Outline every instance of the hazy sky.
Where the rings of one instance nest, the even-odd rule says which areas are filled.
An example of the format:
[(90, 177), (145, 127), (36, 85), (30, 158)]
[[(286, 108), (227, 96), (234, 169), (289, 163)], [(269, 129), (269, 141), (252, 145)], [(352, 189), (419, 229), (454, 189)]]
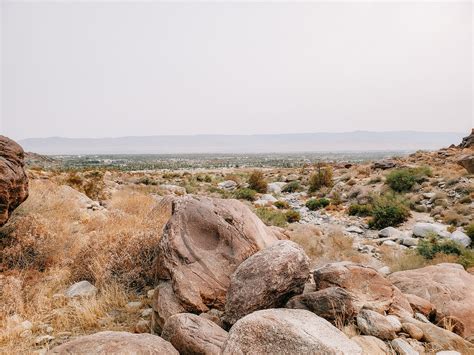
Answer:
[(2, 132), (16, 139), (47, 136), (92, 137), (135, 135), (219, 133), (277, 133), (367, 130), (467, 131), (473, 126), (472, 55), (472, 6), (470, 2), (316, 3), (250, 3), (78, 2), (2, 1), (2, 44)]

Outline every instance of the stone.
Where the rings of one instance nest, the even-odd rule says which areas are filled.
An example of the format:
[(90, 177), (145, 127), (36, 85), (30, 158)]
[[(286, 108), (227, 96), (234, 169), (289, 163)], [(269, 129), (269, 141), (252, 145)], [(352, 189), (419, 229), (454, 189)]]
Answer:
[(420, 328), (413, 324), (408, 323), (404, 323), (403, 322), (402, 327), (403, 332), (407, 333), (410, 337), (417, 340), (421, 340), (422, 339), (424, 335), (422, 330)]
[(286, 305), (287, 308), (308, 310), (325, 319), (334, 324), (337, 322), (344, 324), (351, 320), (355, 314), (355, 308), (352, 295), (344, 289), (339, 287), (330, 287), (318, 291), (306, 293), (291, 298)]
[(102, 355), (111, 354), (125, 354), (148, 355), (148, 354), (179, 355), (178, 351), (167, 341), (158, 336), (149, 334), (134, 334), (126, 332), (105, 331), (90, 335), (82, 336), (51, 349), (47, 354), (59, 354), (63, 355), (74, 354)]
[(235, 190), (238, 186), (237, 182), (236, 182), (232, 180), (227, 180), (222, 182), (217, 185), (219, 189), (230, 191)]
[(459, 230), (457, 230), (450, 234), (450, 239), (458, 243), (467, 248), (468, 247), (470, 246), (471, 242), (471, 238), (468, 236), (463, 232)]
[(414, 246), (418, 245), (419, 239), (410, 237), (406, 237), (402, 239), (402, 245), (404, 245), (408, 247)]
[(398, 245), (397, 243), (391, 240), (387, 240), (383, 242), (382, 245), (392, 247), (397, 247)]
[(466, 169), (469, 174), (474, 174), (474, 154), (466, 154), (459, 157), (456, 162), (461, 166)]
[(76, 283), (72, 285), (66, 290), (65, 295), (65, 296), (69, 298), (80, 297), (92, 297), (96, 295), (97, 293), (97, 288), (89, 282), (84, 280)]
[(202, 312), (199, 316), (209, 320), (213, 322), (222, 328), (225, 328), (225, 326), (222, 320), (223, 312), (215, 309), (212, 309), (207, 312), (203, 313)]
[(362, 307), (370, 309), (380, 313), (388, 313), (398, 315), (412, 316), (413, 312), (405, 296), (383, 276), (374, 269), (369, 267), (349, 262), (338, 262), (325, 265), (315, 270), (313, 274), (317, 290), (321, 290), (330, 287), (340, 287), (348, 291), (353, 297), (353, 303), (356, 313), (359, 312)]
[(151, 329), (150, 328), (150, 322), (146, 320), (140, 319), (136, 324), (134, 330), (135, 333), (149, 333)]
[(182, 313), (173, 316), (168, 319), (163, 329), (162, 338), (168, 341), (178, 350), (180, 354), (220, 354), (222, 348), (227, 338), (228, 333), (213, 322), (197, 315), (188, 313)]
[(153, 311), (153, 309), (151, 308), (145, 308), (147, 309), (143, 309), (141, 313), (141, 317), (146, 318), (150, 317), (152, 315)]
[(232, 276), (228, 292), (223, 319), (227, 324), (233, 324), (239, 319), (257, 310), (280, 307), (284, 305), (290, 297), (303, 292), (305, 283), (309, 276), (309, 260), (301, 246), (291, 241), (279, 241), (273, 245), (254, 254), (240, 264)]
[(385, 276), (390, 274), (391, 272), (391, 270), (389, 266), (384, 266), (377, 270), (379, 273)]
[(281, 193), (283, 188), (286, 184), (285, 182), (276, 182), (272, 183), (268, 183), (267, 188), (267, 192), (270, 193), (279, 194)]
[(386, 227), (378, 232), (378, 236), (381, 238), (399, 238), (402, 233), (397, 229), (393, 227)]
[(442, 351), (436, 352), (436, 354), (434, 355), (462, 355), (462, 354), (456, 351), (451, 351), (447, 350), (449, 351)]
[(354, 355), (362, 354), (361, 348), (343, 333), (327, 321), (306, 310), (292, 309), (269, 309), (255, 312), (248, 315), (236, 322), (230, 330), (228, 338), (224, 346), (223, 354), (350, 354)]
[(374, 336), (383, 340), (391, 340), (396, 338), (396, 333), (402, 326), (395, 325), (385, 316), (376, 312), (366, 309), (362, 309), (357, 316), (357, 326), (362, 333), (362, 334)]
[(425, 299), (415, 295), (405, 293), (405, 297), (406, 297), (410, 305), (414, 311), (422, 314), (427, 317), (434, 317), (436, 314), (436, 307), (430, 302)]
[(425, 238), (429, 236), (430, 235), (434, 235), (444, 237), (449, 237), (450, 233), (447, 231), (447, 227), (444, 225), (437, 223), (425, 223), (419, 222), (414, 225), (413, 230), (413, 235), (417, 237)]
[[(231, 276), (239, 265), (250, 256), (281, 239), (288, 238), (275, 228), (268, 227), (242, 202), (232, 199), (219, 199), (199, 196), (187, 195), (182, 197), (175, 197), (169, 200), (171, 216), (166, 225), (158, 245), (158, 254), (155, 267), (158, 272), (159, 283), (169, 283), (166, 289), (154, 296), (153, 307), (156, 320), (160, 320), (159, 325), (154, 322), (153, 329), (159, 328), (171, 314), (186, 312), (200, 314), (212, 308), (223, 310), (225, 306), (227, 293)], [(166, 295), (165, 304), (173, 304), (172, 310), (168, 307), (160, 307), (162, 293)]]
[(254, 204), (260, 206), (264, 206), (276, 202), (277, 200), (275, 197), (270, 194), (263, 194), (258, 200), (254, 202)]
[(127, 303), (125, 307), (128, 311), (133, 312), (137, 311), (142, 307), (142, 303), (138, 301), (135, 301)]
[(474, 127), (469, 135), (463, 138), (461, 144), (458, 146), (461, 148), (470, 148), (474, 147)]
[(410, 345), (408, 342), (403, 339), (399, 338), (398, 338), (391, 341), (391, 345), (398, 355), (419, 355), (419, 352), (415, 351)]
[(179, 301), (174, 292), (172, 287), (171, 282), (162, 282), (155, 290), (154, 295), (152, 301), (152, 307), (153, 311), (152, 316), (152, 327), (153, 331), (157, 334), (161, 334), (164, 325), (168, 318), (175, 314), (181, 313), (185, 313), (186, 311)]
[(8, 138), (0, 135), (0, 226), (3, 226), (8, 220), (15, 209), (28, 198), (28, 178), (24, 169), (25, 161), (24, 162), (25, 154), (20, 145)]
[(452, 316), (457, 318), (463, 323), (465, 331), (464, 337), (467, 337), (474, 334), (474, 296), (474, 275), (466, 272), (462, 266), (458, 264), (441, 263), (437, 265), (429, 266), (419, 269), (402, 271), (394, 273), (388, 276), (389, 280), (403, 292), (416, 295), (432, 303), (436, 308), (436, 320), (438, 321), (447, 316)]
[(49, 343), (55, 339), (55, 337), (50, 335), (43, 335), (35, 338), (34, 343), (36, 345), (44, 345)]
[(385, 355), (390, 353), (389, 349), (385, 343), (381, 340), (373, 336), (359, 335), (360, 336), (355, 336), (351, 338), (352, 341), (357, 343), (362, 349), (363, 354), (378, 355)]
[(359, 227), (355, 226), (350, 226), (346, 228), (345, 231), (350, 233), (363, 234), (364, 232), (364, 230)]
[(378, 169), (385, 170), (393, 168), (397, 166), (396, 162), (389, 160), (381, 160), (383, 161), (378, 161), (373, 163), (372, 166), (373, 169)]

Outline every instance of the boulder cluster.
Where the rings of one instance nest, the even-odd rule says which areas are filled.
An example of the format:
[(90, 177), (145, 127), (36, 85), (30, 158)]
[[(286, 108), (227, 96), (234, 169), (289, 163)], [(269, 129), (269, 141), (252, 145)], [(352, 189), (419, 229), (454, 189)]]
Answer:
[[(466, 339), (474, 334), (473, 313), (474, 277), (456, 264), (441, 264), (420, 269), (394, 273), (387, 277), (369, 267), (349, 262), (328, 263), (311, 271), (308, 257), (300, 246), (289, 240), (277, 229), (265, 226), (245, 205), (235, 200), (225, 200), (187, 195), (180, 197), (167, 197), (164, 201), (169, 205), (170, 217), (159, 243), (159, 254), (156, 264), (160, 279), (153, 296), (153, 314), (151, 327), (154, 334), (134, 334), (119, 332), (103, 332), (88, 336), (80, 337), (52, 349), (51, 354), (65, 354), (85, 351), (89, 354), (103, 354), (125, 349), (130, 353), (189, 354), (295, 354), (299, 353), (326, 354), (385, 354), (393, 349), (399, 354), (423, 353), (425, 347), (435, 351), (450, 350), (466, 353), (474, 349)], [(351, 337), (341, 330), (351, 326), (356, 330)]]

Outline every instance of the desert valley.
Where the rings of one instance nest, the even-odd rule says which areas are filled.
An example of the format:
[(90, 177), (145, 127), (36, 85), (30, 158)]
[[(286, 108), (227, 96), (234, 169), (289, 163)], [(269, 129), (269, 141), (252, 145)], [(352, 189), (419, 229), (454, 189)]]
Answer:
[(466, 354), (474, 352), (474, 151), (474, 133), (446, 148), (372, 160), (323, 160), (290, 164), (258, 163), (258, 159), (226, 167), (204, 166), (124, 169), (119, 165), (69, 166), (62, 159), (25, 152), (15, 141), (0, 137), (0, 353), (69, 354), (393, 354)]

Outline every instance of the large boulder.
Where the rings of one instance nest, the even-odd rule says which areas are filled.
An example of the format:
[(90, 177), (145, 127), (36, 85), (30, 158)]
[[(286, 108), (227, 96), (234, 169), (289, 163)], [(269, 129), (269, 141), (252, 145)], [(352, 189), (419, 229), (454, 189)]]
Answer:
[(147, 334), (134, 334), (126, 332), (105, 331), (86, 336), (82, 336), (54, 348), (47, 353), (50, 354), (59, 354), (63, 355), (74, 354), (102, 355), (113, 354), (125, 354), (148, 355), (152, 354), (163, 355), (167, 354), (174, 355), (179, 355), (178, 351), (167, 341), (158, 336)]
[(224, 321), (229, 324), (233, 324), (239, 319), (257, 310), (282, 307), (290, 297), (303, 292), (305, 282), (308, 278), (310, 273), (309, 266), (309, 260), (301, 246), (291, 241), (281, 241), (251, 256), (240, 265), (232, 276), (225, 307)]
[(352, 319), (355, 313), (355, 307), (353, 303), (353, 297), (349, 292), (342, 288), (338, 287), (329, 287), (318, 291), (305, 293), (291, 298), (286, 305), (287, 308), (298, 309), (306, 309), (329, 321), (334, 324), (343, 324)]
[(171, 282), (162, 282), (155, 290), (153, 294), (152, 303), (152, 307), (153, 311), (152, 316), (152, 326), (154, 333), (161, 334), (163, 326), (164, 326), (166, 321), (172, 316), (179, 313), (185, 313), (186, 311), (177, 298), (173, 290)]
[(181, 313), (173, 316), (168, 319), (163, 329), (162, 338), (170, 342), (182, 355), (191, 354), (220, 354), (222, 348), (227, 338), (227, 332), (223, 329), (213, 322), (197, 315), (188, 313)]
[(24, 169), (24, 152), (20, 145), (8, 138), (0, 135), (0, 226), (4, 225), (8, 220), (11, 214), (28, 196), (28, 179)]
[(322, 290), (331, 287), (337, 287), (342, 288), (349, 292), (352, 296), (352, 306), (356, 314), (363, 308), (371, 309), (379, 313), (389, 313), (398, 315), (411, 316), (413, 312), (405, 296), (401, 293), (399, 289), (374, 269), (361, 265), (348, 262), (338, 262), (325, 265), (315, 270), (313, 274), (317, 290)]
[(343, 333), (327, 321), (306, 310), (292, 309), (269, 309), (255, 312), (241, 319), (230, 329), (228, 339), (225, 344), (223, 354), (349, 354), (354, 355), (363, 353), (361, 348)]
[[(279, 232), (267, 226), (241, 202), (231, 199), (217, 199), (187, 195), (182, 197), (177, 197), (166, 200), (170, 205), (171, 216), (166, 225), (159, 243), (159, 253), (156, 266), (160, 282), (170, 282), (171, 288), (165, 294), (169, 301), (179, 305), (184, 311), (192, 313), (200, 313), (205, 312), (212, 308), (223, 310), (226, 300), (227, 290), (230, 284), (230, 277), (240, 264), (251, 255), (285, 237)], [(160, 307), (156, 307), (160, 302), (161, 290), (153, 303), (154, 311), (160, 313)], [(155, 319), (167, 320), (159, 315)]]
[(360, 331), (365, 335), (370, 335), (385, 340), (392, 340), (396, 338), (396, 334), (401, 330), (401, 324), (389, 319), (389, 318), (376, 312), (367, 309), (363, 309), (357, 316), (357, 325)]
[(396, 272), (392, 274), (388, 277), (390, 281), (399, 288), (402, 292), (416, 295), (432, 303), (436, 308), (436, 319), (440, 320), (448, 316), (454, 316), (463, 323), (465, 332), (464, 336), (468, 337), (474, 334), (474, 275), (466, 272), (462, 266), (457, 264), (442, 263), (437, 265), (429, 266), (419, 269)]
[(470, 174), (474, 174), (474, 154), (467, 154), (463, 155), (457, 159), (457, 163), (466, 169)]

